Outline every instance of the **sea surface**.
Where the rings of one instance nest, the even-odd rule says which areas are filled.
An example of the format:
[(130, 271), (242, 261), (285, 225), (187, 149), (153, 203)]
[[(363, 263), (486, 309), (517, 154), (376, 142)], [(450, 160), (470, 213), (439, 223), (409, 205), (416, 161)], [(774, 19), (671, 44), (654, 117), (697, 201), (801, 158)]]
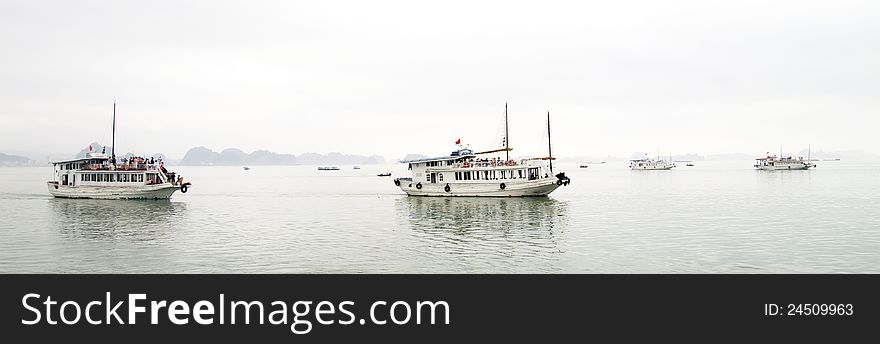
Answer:
[(381, 172), (393, 172), (395, 177), (408, 175), (405, 165), (363, 166), (360, 170), (340, 165), (341, 171), (318, 171), (316, 166), (254, 166), (247, 172), (239, 166), (223, 167), (169, 166), (194, 184), (186, 194), (176, 193), (170, 201), (122, 201), (54, 199), (47, 193), (45, 181), (51, 178), (51, 167), (0, 168), (0, 273), (813, 273), (880, 273), (880, 164), (842, 161), (818, 162), (818, 169), (807, 171), (755, 171), (750, 161), (696, 162), (694, 167), (680, 166), (672, 171), (630, 171), (622, 161), (579, 168), (577, 164), (556, 164), (556, 171), (566, 171), (573, 183), (544, 198), (436, 198), (408, 197), (392, 184), (392, 178), (375, 176)]

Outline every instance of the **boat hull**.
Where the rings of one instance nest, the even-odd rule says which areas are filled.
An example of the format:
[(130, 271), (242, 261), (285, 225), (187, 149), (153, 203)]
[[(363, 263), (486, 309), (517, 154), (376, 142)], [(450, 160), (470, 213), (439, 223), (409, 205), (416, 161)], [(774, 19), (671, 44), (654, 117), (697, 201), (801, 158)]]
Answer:
[(101, 199), (169, 199), (179, 187), (168, 184), (163, 184), (133, 187), (109, 187), (103, 186), (99, 187), (89, 186), (78, 186), (74, 187), (59, 185), (53, 182), (47, 182), (48, 191), (55, 197), (62, 198)]
[(668, 165), (666, 166), (648, 166), (636, 167), (632, 167), (631, 170), (635, 171), (639, 171), (660, 170), (670, 170), (676, 166), (672, 165)]
[(410, 196), (460, 197), (534, 197), (547, 196), (559, 187), (556, 178), (546, 178), (539, 180), (516, 183), (505, 183), (505, 188), (501, 190), (500, 183), (448, 183), (450, 191), (445, 191), (446, 183), (421, 183), (421, 188), (418, 187), (419, 183), (413, 183), (407, 180), (400, 180), (400, 189)]
[(756, 169), (761, 170), (767, 170), (771, 171), (782, 170), (807, 170), (810, 168), (815, 167), (815, 165), (801, 164), (792, 164), (794, 165), (776, 166), (756, 166)]

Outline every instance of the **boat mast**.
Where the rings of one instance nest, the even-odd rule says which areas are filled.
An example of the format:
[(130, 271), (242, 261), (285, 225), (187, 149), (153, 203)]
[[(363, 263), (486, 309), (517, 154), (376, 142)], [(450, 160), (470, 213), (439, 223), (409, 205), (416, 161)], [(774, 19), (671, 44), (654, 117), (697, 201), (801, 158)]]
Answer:
[(808, 145), (808, 160), (806, 161), (810, 162), (811, 160), (811, 145)]
[(505, 145), (506, 161), (509, 161), (509, 135), (508, 114), (508, 105), (509, 104), (505, 103), (505, 135), (504, 139)]
[(552, 162), (553, 159), (552, 154), (552, 146), (550, 136), (550, 114), (548, 110), (547, 115), (547, 121), (548, 143), (548, 153), (549, 165), (551, 174), (553, 173), (553, 169)]
[(113, 108), (113, 117), (112, 132), (111, 153), (111, 163), (115, 166), (116, 161), (115, 154), (115, 128), (116, 120), (115, 122), (116, 116), (116, 99), (114, 99)]

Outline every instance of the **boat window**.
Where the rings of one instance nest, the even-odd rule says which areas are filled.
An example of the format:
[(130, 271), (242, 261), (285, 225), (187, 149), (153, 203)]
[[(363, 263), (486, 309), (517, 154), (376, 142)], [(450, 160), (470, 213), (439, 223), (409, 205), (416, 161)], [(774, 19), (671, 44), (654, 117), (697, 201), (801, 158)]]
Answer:
[(143, 181), (143, 174), (139, 174), (137, 175), (138, 177), (138, 182), (142, 183)]
[(440, 183), (441, 182), (443, 181), (443, 173), (439, 173), (438, 175)]

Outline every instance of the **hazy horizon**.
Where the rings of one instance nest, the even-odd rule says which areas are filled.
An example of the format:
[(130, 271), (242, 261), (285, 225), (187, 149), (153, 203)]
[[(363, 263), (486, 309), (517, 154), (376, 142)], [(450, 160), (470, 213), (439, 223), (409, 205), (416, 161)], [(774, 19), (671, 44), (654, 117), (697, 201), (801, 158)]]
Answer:
[(880, 140), (874, 132), (880, 125), (880, 65), (880, 3), (865, 1), (678, 1), (657, 3), (648, 1), (596, 2), (444, 2), (441, 6), (404, 2), (317, 2), (313, 3), (196, 1), (190, 3), (110, 1), (103, 2), (9, 1), (0, 4), (0, 33), (5, 53), (0, 55), (0, 152), (44, 151), (48, 153), (76, 152), (92, 141), (109, 145), (113, 99), (118, 98), (117, 152), (160, 152), (179, 160), (191, 147), (204, 146), (216, 151), (233, 148), (295, 154), (336, 152), (397, 158), (413, 153), (432, 155), (449, 153), (456, 138), (478, 150), (496, 147), (505, 103), (509, 103), (510, 142), (516, 156), (546, 154), (546, 112), (551, 111), (554, 157), (628, 156), (633, 152), (686, 154), (755, 153), (805, 150), (880, 152)]

